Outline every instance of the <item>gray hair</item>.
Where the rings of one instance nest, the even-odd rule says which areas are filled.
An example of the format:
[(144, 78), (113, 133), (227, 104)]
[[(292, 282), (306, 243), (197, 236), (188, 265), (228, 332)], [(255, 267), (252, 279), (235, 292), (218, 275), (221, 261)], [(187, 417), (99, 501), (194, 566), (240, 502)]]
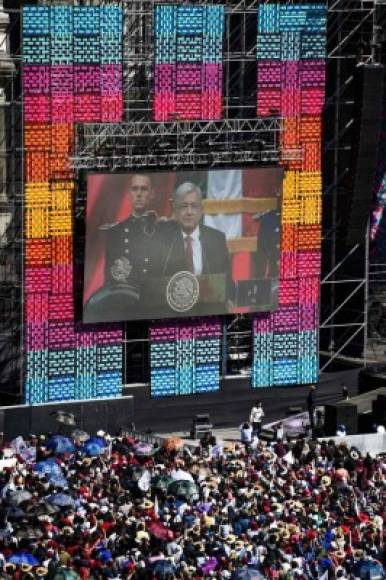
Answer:
[(201, 188), (197, 185), (191, 182), (185, 182), (180, 185), (177, 188), (173, 193), (173, 203), (175, 204), (177, 203), (190, 193), (196, 192), (202, 201), (202, 193)]

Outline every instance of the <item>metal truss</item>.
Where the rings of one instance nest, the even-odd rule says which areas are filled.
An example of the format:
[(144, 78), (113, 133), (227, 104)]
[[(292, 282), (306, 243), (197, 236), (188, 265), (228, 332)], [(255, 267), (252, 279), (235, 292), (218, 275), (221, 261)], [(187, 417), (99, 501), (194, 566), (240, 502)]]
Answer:
[(282, 119), (277, 117), (256, 119), (239, 119), (216, 121), (210, 121), (132, 122), (117, 124), (92, 124), (78, 127), (75, 148), (76, 154), (72, 160), (75, 168), (92, 167), (93, 160), (98, 159), (99, 166), (108, 166), (113, 158), (125, 158), (124, 167), (138, 166), (137, 157), (146, 157), (153, 167), (153, 159), (159, 158), (160, 163), (169, 158), (172, 167), (175, 163), (190, 164), (193, 160), (202, 165), (206, 156), (208, 163), (228, 163), (228, 159), (237, 159), (237, 162), (259, 160), (272, 162), (282, 159), (298, 159), (302, 151), (293, 149), (280, 152), (280, 136), (282, 129)]
[[(183, 166), (196, 167), (209, 167), (240, 164), (246, 165), (267, 164), (277, 163), (283, 160), (284, 156), (280, 155), (278, 151), (266, 150), (262, 152), (257, 152), (245, 150), (231, 152), (227, 151), (221, 152), (212, 151), (207, 153), (191, 152), (184, 152), (160, 154), (136, 154), (122, 155), (73, 157), (73, 166), (78, 169), (101, 170), (108, 170), (110, 171), (140, 167), (150, 167), (154, 168), (167, 167), (179, 167)], [(286, 152), (286, 159), (299, 160), (299, 151), (295, 150), (290, 150)]]

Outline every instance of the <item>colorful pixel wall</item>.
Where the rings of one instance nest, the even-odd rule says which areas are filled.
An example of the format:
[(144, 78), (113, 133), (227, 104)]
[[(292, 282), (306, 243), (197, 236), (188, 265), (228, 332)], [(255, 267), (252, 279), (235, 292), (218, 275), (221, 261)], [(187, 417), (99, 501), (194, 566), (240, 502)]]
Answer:
[(313, 382), (317, 380), (318, 370), (318, 316), (321, 232), (321, 203), (322, 185), (321, 174), (322, 110), (324, 99), (326, 28), (326, 6), (320, 3), (308, 3), (288, 4), (266, 3), (258, 7), (257, 34), (257, 116), (269, 116), (274, 112), (284, 117), (284, 132), (281, 146), (285, 150), (299, 150), (301, 159), (287, 162), (283, 192), (280, 286), (279, 298), (280, 308), (275, 312), (257, 316), (254, 320), (254, 359), (252, 373), (252, 385), (256, 387)]
[(151, 345), (151, 390), (152, 396), (157, 397), (205, 393), (219, 389), (221, 352), (221, 323), (219, 318), (206, 318), (165, 323), (153, 326), (150, 333)]
[(196, 119), (220, 119), (222, 115), (222, 99), (224, 12), (224, 6), (156, 5), (154, 13), (155, 45), (155, 89), (153, 111), (154, 121), (165, 121), (173, 119), (191, 120)]
[(74, 322), (73, 212), (75, 189), (74, 175), (69, 163), (74, 141), (74, 124), (82, 122), (119, 122), (122, 117), (122, 11), (117, 5), (91, 6), (26, 6), (23, 10), (23, 82), (24, 106), (25, 186), (25, 337), (26, 358), (25, 399), (29, 404), (55, 400), (116, 396), (120, 394), (122, 382), (122, 330), (113, 327), (100, 330), (82, 326)]

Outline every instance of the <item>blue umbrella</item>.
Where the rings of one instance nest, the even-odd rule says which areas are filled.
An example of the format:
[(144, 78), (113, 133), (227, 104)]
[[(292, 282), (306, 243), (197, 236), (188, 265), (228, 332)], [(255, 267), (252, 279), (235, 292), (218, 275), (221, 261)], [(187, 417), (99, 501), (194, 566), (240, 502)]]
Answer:
[(60, 435), (53, 435), (48, 439), (47, 444), (47, 448), (53, 450), (57, 454), (68, 453), (72, 453), (75, 451), (75, 447), (72, 441), (67, 437)]
[(74, 499), (69, 495), (64, 493), (59, 493), (55, 494), (49, 495), (46, 501), (54, 505), (61, 507), (74, 507), (75, 505)]
[(95, 436), (91, 436), (86, 443), (94, 443), (98, 445), (102, 448), (106, 448), (107, 446), (105, 439), (103, 437)]
[(232, 580), (260, 580), (264, 579), (264, 577), (257, 569), (249, 568), (237, 568), (233, 573), (231, 577)]
[(385, 578), (383, 568), (381, 564), (377, 561), (373, 560), (361, 560), (355, 565), (354, 570), (355, 576), (365, 580), (380, 580)]
[(63, 489), (68, 488), (68, 482), (66, 478), (63, 475), (59, 474), (54, 474), (49, 477), (49, 484), (54, 487), (61, 488)]
[(175, 570), (175, 568), (173, 564), (169, 560), (163, 559), (165, 560), (157, 560), (152, 566), (152, 570), (154, 574), (159, 574), (162, 578), (162, 575), (173, 574), (174, 574)]
[(99, 456), (103, 450), (104, 449), (94, 442), (90, 442), (90, 440), (83, 445), (82, 450), (85, 455), (92, 457)]
[(8, 561), (9, 562), (16, 565), (20, 565), (20, 566), (24, 564), (28, 565), (35, 566), (39, 564), (39, 562), (31, 553), (27, 552), (17, 552), (10, 557)]
[(36, 472), (46, 475), (62, 475), (62, 470), (60, 466), (56, 463), (55, 459), (51, 458), (44, 460), (37, 463), (36, 462), (35, 468), (34, 468)]

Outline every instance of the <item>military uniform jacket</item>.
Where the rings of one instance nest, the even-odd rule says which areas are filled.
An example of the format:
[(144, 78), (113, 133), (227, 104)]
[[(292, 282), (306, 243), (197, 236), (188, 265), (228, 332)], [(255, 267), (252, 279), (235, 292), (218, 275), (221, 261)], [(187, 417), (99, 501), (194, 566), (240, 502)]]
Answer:
[(159, 275), (157, 269), (155, 231), (157, 219), (155, 212), (149, 212), (143, 216), (137, 217), (132, 215), (124, 221), (104, 228), (106, 233), (105, 276), (105, 285), (122, 284), (139, 287), (143, 286), (149, 278)]

